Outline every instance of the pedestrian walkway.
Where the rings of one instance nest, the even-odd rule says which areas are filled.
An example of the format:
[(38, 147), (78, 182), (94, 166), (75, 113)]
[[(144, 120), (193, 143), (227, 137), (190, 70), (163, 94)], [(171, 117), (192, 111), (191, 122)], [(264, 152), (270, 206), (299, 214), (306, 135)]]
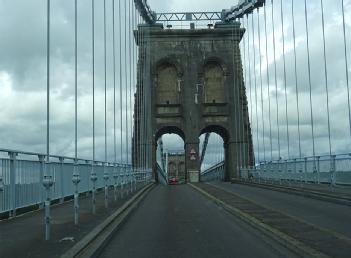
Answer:
[(123, 199), (119, 198), (115, 201), (113, 195), (113, 189), (111, 188), (109, 196), (109, 204), (107, 209), (104, 205), (104, 191), (99, 192), (96, 197), (96, 214), (92, 215), (91, 196), (80, 197), (80, 212), (79, 225), (74, 225), (74, 217), (73, 200), (59, 205), (52, 206), (51, 211), (52, 220), (51, 233), (51, 239), (45, 242), (44, 210), (33, 211), (13, 218), (0, 221), (0, 257), (4, 258), (25, 257), (59, 257), (73, 246), (76, 242), (80, 240), (88, 233), (103, 221), (126, 202), (133, 195), (125, 193)]

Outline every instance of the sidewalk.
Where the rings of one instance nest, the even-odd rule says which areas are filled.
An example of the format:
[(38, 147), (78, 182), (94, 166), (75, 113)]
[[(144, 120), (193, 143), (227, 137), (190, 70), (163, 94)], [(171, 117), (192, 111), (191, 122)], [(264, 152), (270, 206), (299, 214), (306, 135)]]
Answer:
[(319, 183), (321, 184), (312, 183), (298, 182), (283, 180), (281, 182), (277, 181), (272, 182), (271, 180), (267, 180), (261, 179), (259, 182), (256, 178), (256, 180), (248, 180), (242, 181), (236, 180), (232, 180), (233, 183), (261, 184), (263, 185), (281, 187), (287, 187), (304, 190), (311, 191), (318, 193), (333, 195), (334, 195), (347, 198), (351, 198), (351, 186), (341, 185), (332, 186), (329, 184), (325, 184)]
[[(96, 213), (94, 216), (91, 211), (91, 195), (84, 197), (80, 197), (80, 212), (79, 225), (74, 226), (74, 217), (73, 200), (56, 206), (52, 206), (51, 211), (52, 220), (51, 231), (51, 240), (45, 241), (44, 209), (32, 212), (10, 219), (0, 221), (0, 257), (4, 258), (23, 257), (59, 257), (73, 246), (77, 242), (120, 207), (137, 192), (128, 195), (124, 194), (124, 199), (119, 198), (115, 202), (113, 189), (109, 189), (109, 206), (106, 210), (104, 206), (104, 191), (100, 191), (96, 196)], [(143, 187), (140, 185), (137, 190)]]

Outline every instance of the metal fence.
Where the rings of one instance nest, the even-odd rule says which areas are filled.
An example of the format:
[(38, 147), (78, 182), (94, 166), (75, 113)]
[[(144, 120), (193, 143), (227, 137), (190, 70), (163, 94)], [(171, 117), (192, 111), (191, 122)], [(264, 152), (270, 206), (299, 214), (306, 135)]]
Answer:
[(214, 181), (220, 181), (224, 180), (224, 161), (221, 162), (209, 168), (203, 172), (201, 174), (201, 181), (205, 182)]
[(44, 176), (49, 175), (53, 183), (50, 189), (51, 200), (58, 200), (62, 201), (66, 197), (72, 196), (75, 191), (75, 186), (72, 180), (75, 166), (77, 167), (79, 173), (80, 181), (78, 184), (78, 191), (81, 193), (92, 191), (94, 183), (91, 176), (93, 169), (96, 176), (95, 185), (96, 189), (112, 186), (118, 186), (150, 181), (152, 177), (150, 170), (139, 170), (133, 169), (130, 165), (106, 163), (100, 161), (82, 160), (75, 161), (73, 158), (56, 156), (51, 157), (52, 161), (49, 163), (45, 162), (45, 155), (34, 153), (5, 150), (0, 150), (2, 156), (0, 159), (0, 213), (9, 212), (12, 216), (16, 214), (17, 209), (44, 203), (46, 196), (45, 188), (43, 185)]
[(241, 168), (240, 171), (241, 178), (246, 179), (260, 179), (277, 181), (282, 180), (288, 180), (309, 183), (307, 182), (320, 183), (326, 183), (336, 185), (351, 185), (351, 154), (339, 154), (341, 155), (308, 157), (299, 159), (285, 160), (280, 160), (268, 162), (263, 162), (255, 167), (245, 168)]

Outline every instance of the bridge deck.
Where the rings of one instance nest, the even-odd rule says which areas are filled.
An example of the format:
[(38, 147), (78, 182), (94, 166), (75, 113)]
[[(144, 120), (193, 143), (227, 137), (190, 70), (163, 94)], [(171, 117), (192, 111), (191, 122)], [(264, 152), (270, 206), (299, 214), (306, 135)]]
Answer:
[[(116, 234), (103, 252), (101, 257), (141, 257), (202, 257), (282, 257), (278, 251), (261, 239), (262, 235), (220, 208), (215, 204), (187, 185), (166, 187), (158, 186), (152, 190), (140, 206)], [(280, 250), (285, 253), (289, 251)]]
[[(122, 257), (295, 257), (291, 252), (265, 235), (231, 214), (188, 185), (170, 186), (157, 185), (146, 197), (111, 239), (102, 253), (100, 257), (112, 257), (117, 254)], [(348, 222), (351, 214), (351, 207), (333, 203), (275, 191), (244, 185), (217, 182), (217, 183), (195, 185), (226, 203), (258, 219), (262, 222), (313, 248), (332, 257), (348, 257), (351, 249), (351, 226)], [(52, 239), (47, 242), (43, 240), (43, 211), (32, 212), (9, 220), (0, 221), (0, 257), (58, 257), (66, 251), (106, 218), (109, 214), (123, 203), (126, 199), (115, 202), (111, 201), (108, 211), (103, 206), (103, 194), (99, 194), (98, 199), (98, 212), (96, 216), (90, 214), (90, 198), (81, 199), (81, 223), (78, 227), (73, 225), (73, 206), (70, 202), (55, 207), (52, 211), (53, 220)], [(66, 237), (73, 237), (75, 242), (59, 241)]]

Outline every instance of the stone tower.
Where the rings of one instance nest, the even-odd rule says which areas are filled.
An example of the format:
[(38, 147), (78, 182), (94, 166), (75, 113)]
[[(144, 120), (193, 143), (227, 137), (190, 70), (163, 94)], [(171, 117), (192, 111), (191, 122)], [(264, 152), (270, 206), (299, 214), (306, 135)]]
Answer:
[(200, 181), (199, 136), (204, 133), (215, 132), (223, 138), (225, 153), (225, 180), (239, 176), (239, 167), (254, 164), (251, 130), (248, 113), (247, 100), (243, 78), (241, 57), (239, 44), (245, 32), (237, 21), (232, 23), (217, 23), (214, 28), (202, 29), (164, 29), (162, 25), (140, 25), (135, 33), (136, 40), (139, 47), (138, 78), (137, 91), (135, 98), (135, 123), (133, 152), (134, 156), (133, 161), (135, 166), (140, 166), (142, 160), (156, 171), (156, 149), (157, 141), (164, 133), (176, 133), (184, 140), (186, 175), (188, 181), (195, 182)]

